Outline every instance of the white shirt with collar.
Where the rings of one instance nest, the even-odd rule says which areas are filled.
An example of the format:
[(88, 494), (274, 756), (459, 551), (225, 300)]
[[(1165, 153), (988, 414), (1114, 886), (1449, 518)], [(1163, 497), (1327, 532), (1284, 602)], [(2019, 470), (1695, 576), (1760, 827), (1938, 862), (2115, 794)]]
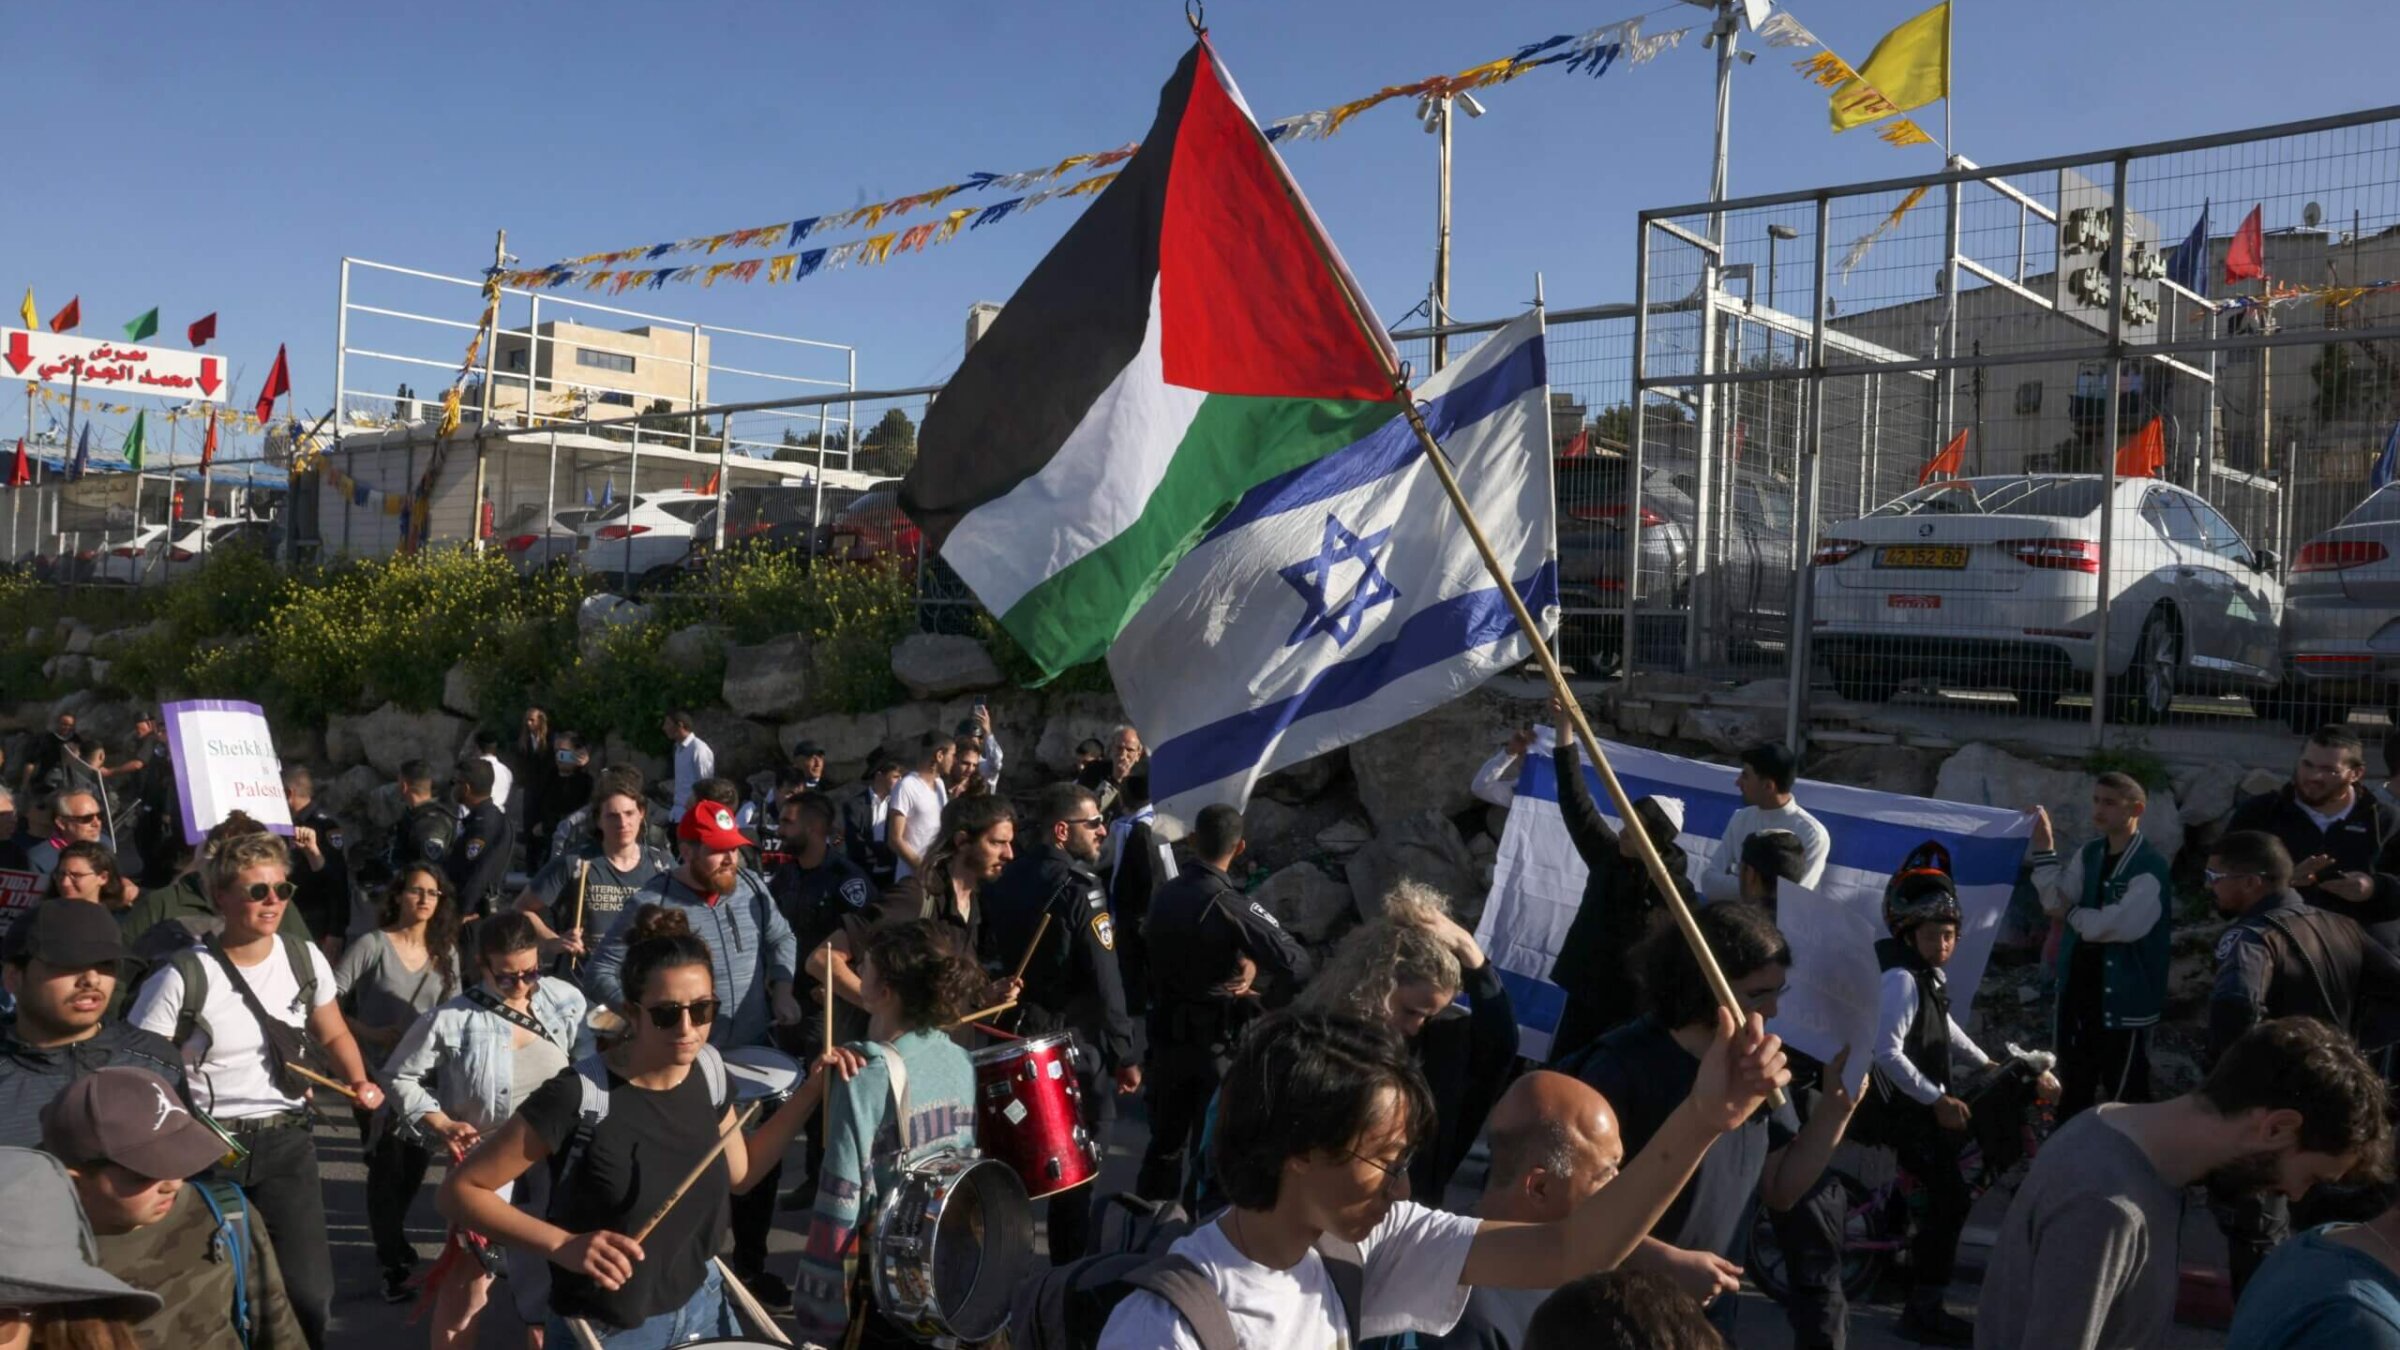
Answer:
[(688, 733), (673, 747), (673, 802), (670, 813), (670, 823), (679, 822), (692, 802), (694, 787), (698, 781), (714, 775), (715, 765), (713, 750), (694, 733)]

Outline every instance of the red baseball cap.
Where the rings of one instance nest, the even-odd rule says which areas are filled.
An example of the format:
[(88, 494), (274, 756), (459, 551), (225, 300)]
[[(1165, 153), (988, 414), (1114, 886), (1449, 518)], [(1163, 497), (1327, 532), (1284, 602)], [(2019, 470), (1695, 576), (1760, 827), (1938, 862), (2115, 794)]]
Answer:
[(699, 843), (712, 850), (729, 851), (751, 846), (755, 842), (738, 829), (731, 809), (718, 802), (703, 799), (694, 801), (678, 824), (676, 835), (679, 840)]

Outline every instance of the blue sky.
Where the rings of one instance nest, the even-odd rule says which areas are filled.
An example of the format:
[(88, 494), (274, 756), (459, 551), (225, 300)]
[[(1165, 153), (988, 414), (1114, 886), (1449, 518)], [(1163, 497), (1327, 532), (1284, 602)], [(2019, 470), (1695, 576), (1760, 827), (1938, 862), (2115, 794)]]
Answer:
[[(585, 252), (826, 212), (935, 186), (974, 170), (1012, 171), (1138, 138), (1187, 36), (1177, 0), (885, 4), (265, 3), (205, 7), (83, 2), (0, 7), (0, 49), (9, 53), (13, 201), (0, 237), (8, 306), (31, 283), (45, 313), (80, 292), (88, 334), (103, 336), (155, 303), (169, 339), (212, 308), (246, 403), (280, 342), (290, 343), (301, 407), (321, 411), (330, 398), (338, 260), (345, 254), (467, 276), (488, 261), (495, 226), (529, 266)], [(1962, 0), (1955, 25), (1958, 149), (1985, 164), (2297, 118), (2383, 102), (2400, 9), (2362, 1), (2287, 4), (2274, 16), (2237, 1)], [(1645, 21), (1650, 32), (1693, 25), (1686, 47), (1596, 81), (1547, 69), (1487, 94), (1490, 115), (1458, 131), (1453, 311), (1465, 318), (1513, 312), (1543, 271), (1553, 306), (1630, 298), (1634, 211), (1705, 196), (1713, 61), (1696, 43), (1708, 12), (1670, 4)], [(1409, 0), (1214, 0), (1207, 15), (1220, 50), (1262, 119), (1306, 111), (1642, 12), (1643, 0), (1523, 0), (1479, 5)], [(1074, 217), (1062, 202), (922, 255), (778, 286), (668, 287), (637, 302), (656, 312), (858, 345), (861, 385), (881, 388), (939, 380), (956, 362), (968, 304), (1003, 298)], [(1421, 300), (1432, 269), (1434, 145), (1397, 101), (1365, 115), (1332, 140), (1289, 147), (1290, 164), (1387, 321)], [(1770, 50), (1735, 78), (1734, 195), (1932, 170), (1940, 153), (1827, 133), (1823, 97)], [(1794, 15), (1855, 63), (1920, 0), (1800, 0)]]

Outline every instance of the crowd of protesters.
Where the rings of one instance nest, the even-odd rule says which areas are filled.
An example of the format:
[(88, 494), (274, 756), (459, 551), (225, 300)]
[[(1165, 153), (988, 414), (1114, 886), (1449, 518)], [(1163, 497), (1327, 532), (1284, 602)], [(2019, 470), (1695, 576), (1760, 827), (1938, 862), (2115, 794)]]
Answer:
[[(1, 942), (0, 1345), (325, 1346), (336, 1284), (314, 1125), (339, 1101), (359, 1132), (378, 1297), (417, 1304), (434, 1346), (471, 1345), (504, 1318), (533, 1346), (588, 1335), (615, 1350), (735, 1336), (751, 1300), (822, 1344), (908, 1344), (916, 1333), (875, 1304), (871, 1220), (908, 1161), (975, 1143), (977, 1008), (1007, 1036), (1073, 1035), (1081, 1133), (1104, 1152), (1128, 1115), (1149, 1127), (1131, 1199), (1172, 1216), (1140, 1276), (1100, 1282), (1102, 1196), (1071, 1189), (1041, 1203), (1047, 1254), (1089, 1323), (1063, 1345), (1492, 1347), (1848, 1342), (1843, 1250), (1855, 1214), (1831, 1162), (1845, 1142), (1891, 1150), (1908, 1185), (1899, 1333), (1925, 1345), (2164, 1346), (2178, 1309), (2185, 1197), (2200, 1188), (2228, 1241), (2236, 1346), (2400, 1346), (2400, 1211), (2391, 1188), (2390, 1049), (2400, 1037), (2400, 811), (2342, 728), (2308, 737), (2289, 785), (2243, 805), (2207, 849), (2199, 886), (2221, 919), (2200, 1083), (2157, 1101), (2152, 1037), (2167, 1012), (2178, 875), (2140, 830), (2147, 794), (2125, 774), (2098, 776), (2085, 845), (2066, 852), (2038, 807), (2023, 882), (2051, 923), (2052, 1035), (2039, 1053), (1979, 1046), (1945, 975), (1969, 918), (1939, 842), (1879, 862), (1874, 1039), (1815, 1061), (1767, 1032), (1795, 965), (1778, 907), (1813, 902), (1842, 843), (1808, 810), (1789, 750), (1760, 744), (1738, 757), (1741, 799), (1706, 870), (1684, 853), (1686, 802), (1647, 796), (1622, 824), (1596, 800), (1571, 735), (1530, 726), (1473, 776), (1476, 795), (1502, 804), (1529, 754), (1555, 758), (1564, 831), (1589, 880), (1551, 972), (1558, 1026), (1545, 1064), (1520, 1055), (1521, 997), (1455, 914), (1474, 901), (1403, 881), (1329, 951), (1309, 951), (1253, 898), (1243, 814), (1210, 806), (1172, 843), (1157, 829), (1139, 732), (1086, 741), (1059, 782), (1007, 758), (983, 708), (960, 725), (879, 750), (843, 781), (810, 741), (748, 784), (724, 778), (690, 714), (665, 718), (669, 774), (593, 760), (609, 728), (561, 728), (533, 708), (513, 736), (477, 735), (450, 762), (406, 762), (357, 819), (329, 809), (307, 767), (286, 766), (287, 833), (238, 813), (187, 841), (166, 739), (148, 716), (103, 745), (64, 712), (0, 761), (0, 871), (35, 879)], [(1959, 1243), (1996, 1146), (2031, 1134), (1975, 1299), (1952, 1296)], [(1762, 1228), (1780, 1252), (1786, 1329), (1738, 1325), (1736, 1295)], [(761, 1047), (804, 1067), (798, 1089), (750, 1119), (727, 1063)], [(430, 1184), (449, 1227), (438, 1253), (411, 1243), (408, 1212)], [(796, 1265), (769, 1246), (778, 1223), (801, 1235)]]

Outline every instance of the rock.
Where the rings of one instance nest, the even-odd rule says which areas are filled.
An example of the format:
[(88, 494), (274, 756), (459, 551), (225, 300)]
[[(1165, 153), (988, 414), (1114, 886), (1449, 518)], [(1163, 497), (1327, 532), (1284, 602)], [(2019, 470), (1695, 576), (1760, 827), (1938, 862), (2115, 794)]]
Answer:
[(1662, 699), (1658, 695), (1694, 695), (1708, 689), (1708, 682), (1696, 676), (1648, 671), (1638, 672), (1630, 682), (1612, 682), (1601, 697), (1603, 713), (1626, 735), (1657, 740), (1674, 736), (1685, 710), (1693, 705), (1688, 698)]
[(642, 774), (646, 786), (658, 786), (664, 789), (656, 795), (663, 798), (671, 795), (671, 765), (667, 759), (636, 748), (620, 731), (612, 730), (606, 735), (602, 748), (604, 753), (598, 763), (605, 765), (625, 765), (635, 768)]
[(714, 708), (695, 711), (695, 732), (715, 753), (715, 775), (744, 782), (753, 774), (783, 766), (785, 762), (774, 729)]
[(1471, 783), (1479, 765), (1504, 743), (1517, 718), (1512, 708), (1497, 697), (1471, 696), (1446, 703), (1422, 716), (1348, 746), (1348, 757), (1360, 802), (1379, 833), (1405, 819), (1428, 810), (1450, 817), (1475, 806)]
[(1686, 706), (1676, 720), (1674, 734), (1677, 739), (1700, 742), (1721, 754), (1731, 756), (1759, 742), (1781, 740), (1786, 722), (1782, 706)]
[(1063, 775), (1073, 770), (1075, 746), (1085, 739), (1099, 740), (1105, 747), (1116, 728), (1127, 721), (1121, 704), (1110, 694), (1079, 694), (1062, 696), (1054, 702), (1032, 754), (1044, 769)]
[(728, 640), (728, 630), (722, 625), (702, 623), (690, 625), (672, 632), (662, 643), (661, 653), (671, 663), (683, 669), (711, 669), (723, 658), (723, 652)]
[(653, 615), (649, 606), (613, 594), (602, 592), (585, 597), (577, 610), (578, 631), (587, 634), (597, 629), (651, 622)]
[(826, 748), (828, 779), (847, 782), (865, 768), (888, 739), (890, 723), (887, 713), (831, 714), (785, 723), (778, 732), (778, 745), (787, 759), (802, 740), (814, 741)]
[(113, 747), (129, 744), (138, 707), (134, 704), (105, 694), (96, 687), (101, 680), (108, 663), (96, 658), (74, 658), (83, 662), (86, 675), (86, 687), (76, 689), (59, 699), (52, 709), (52, 713), (73, 713), (77, 718), (79, 734), (88, 740), (96, 740)]
[(373, 769), (360, 765), (328, 777), (316, 783), (316, 800), (335, 816), (344, 820), (366, 820), (364, 810), (367, 799), (384, 781)]
[[(2025, 810), (2037, 804), (2047, 807), (2061, 852), (2080, 846), (2094, 836), (2090, 821), (2090, 801), (2095, 775), (2073, 768), (2051, 768), (1978, 742), (1953, 753), (1942, 765), (1932, 794), (1936, 799)], [(2142, 834), (2171, 858), (2180, 849), (2184, 834), (2183, 819), (2170, 792), (2152, 791), (2143, 819)]]
[(470, 720), (478, 719), (479, 713), (473, 677), (464, 662), (451, 666), (444, 676), (441, 700), (444, 709)]
[[(396, 782), (387, 780), (377, 780), (360, 798), (360, 818), (372, 832), (387, 835), (405, 819), (409, 808), (399, 795)], [(363, 770), (371, 775), (373, 770)]]
[(2279, 790), (2289, 781), (2287, 775), (2261, 768), (2254, 768), (2243, 775), (2237, 787), (2236, 802)]
[(1312, 863), (1297, 863), (1272, 874), (1250, 897), (1273, 913), (1280, 924), (1299, 941), (1313, 946), (1330, 940), (1349, 919), (1354, 907), (1349, 885)]
[(2239, 785), (2233, 776), (2216, 767), (2201, 767), (2187, 772), (2175, 783), (2175, 796), (2188, 828), (2214, 824), (2228, 818), (2239, 800)]
[(89, 657), (86, 661), (86, 679), (92, 686), (107, 687), (114, 662), (108, 659), (99, 657)]
[(323, 734), (324, 762), (339, 771), (364, 764), (364, 752), (356, 728), (358, 717), (335, 715), (327, 719)]
[(74, 622), (66, 629), (61, 649), (64, 653), (76, 655), (86, 655), (92, 652), (94, 645), (94, 633), (89, 627), (79, 622)]
[(890, 659), (893, 676), (917, 698), (941, 699), (959, 694), (999, 687), (1005, 680), (994, 659), (980, 640), (964, 635), (917, 633), (905, 637), (893, 648)]
[(80, 655), (61, 653), (46, 659), (40, 667), (44, 678), (54, 684), (82, 685), (88, 682), (88, 664), (86, 658)]
[(1280, 858), (1290, 856), (1293, 844), (1300, 838), (1304, 823), (1301, 811), (1275, 800), (1254, 795), (1244, 809), (1244, 836), (1248, 846), (1247, 856), (1261, 858)]
[(1402, 883), (1412, 881), (1426, 885), (1448, 901), (1453, 918), (1471, 930), (1481, 916), (1485, 895), (1476, 885), (1477, 862), (1454, 824), (1443, 814), (1428, 809), (1383, 828), (1374, 839), (1349, 859), (1345, 872), (1361, 914), (1369, 919), (1381, 913), (1388, 896)]
[(1911, 796), (1928, 797), (1934, 793), (1939, 769), (1944, 756), (1941, 752), (1911, 747), (1883, 745), (1862, 745), (1842, 749), (1823, 756), (1804, 771), (1804, 776), (1813, 780)]
[(1291, 765), (1261, 779), (1253, 793), (1253, 803), (1261, 795), (1289, 805), (1302, 805), (1319, 799), (1332, 784), (1342, 763), (1340, 756), (1328, 752)]
[(805, 638), (793, 634), (756, 645), (727, 645), (722, 699), (733, 712), (747, 718), (778, 720), (795, 717), (805, 710), (810, 678), (809, 646)]
[[(438, 790), (459, 754), (470, 725), (463, 720), (440, 712), (410, 713), (389, 702), (364, 716), (351, 720), (349, 731), (356, 736), (360, 757), (369, 765), (387, 777), (396, 774), (403, 763), (420, 759), (433, 766)], [(328, 726), (328, 753), (332, 754), (334, 735), (332, 718)]]
[(1372, 842), (1374, 835), (1372, 828), (1365, 823), (1354, 819), (1345, 819), (1321, 830), (1314, 837), (1318, 848), (1337, 858), (1347, 857)]

